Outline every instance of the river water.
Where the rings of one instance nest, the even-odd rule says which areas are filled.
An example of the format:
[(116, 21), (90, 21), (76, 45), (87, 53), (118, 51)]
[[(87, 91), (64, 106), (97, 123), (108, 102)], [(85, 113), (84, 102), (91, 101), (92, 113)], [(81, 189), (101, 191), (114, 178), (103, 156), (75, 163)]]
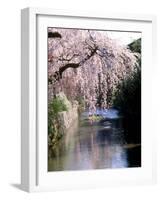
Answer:
[(140, 167), (141, 165), (141, 144), (129, 144), (125, 142), (124, 135), (124, 130), (122, 126), (122, 118), (118, 114), (117, 110), (111, 109), (104, 111), (98, 111), (101, 116), (105, 119), (101, 120), (96, 119), (92, 121), (87, 118), (88, 113), (84, 112), (80, 117), (80, 120), (74, 123), (72, 127), (70, 128), (66, 134), (57, 144), (54, 149), (49, 150), (48, 161), (48, 171), (80, 170), (96, 169), (113, 168)]

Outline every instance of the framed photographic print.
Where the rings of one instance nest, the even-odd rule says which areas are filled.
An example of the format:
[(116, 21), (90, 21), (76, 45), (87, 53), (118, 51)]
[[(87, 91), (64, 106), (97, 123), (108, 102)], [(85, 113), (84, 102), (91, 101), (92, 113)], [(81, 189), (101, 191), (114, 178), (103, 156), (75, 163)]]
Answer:
[(21, 75), (22, 81), (21, 94), (22, 98), (21, 102), (22, 118), (21, 128), (22, 136), (21, 144), (22, 148), (21, 187), (27, 191), (48, 191), (65, 189), (105, 187), (111, 185), (128, 184), (154, 183), (156, 178), (155, 163), (155, 135), (153, 127), (152, 106), (150, 93), (152, 89), (151, 78), (151, 70), (155, 65), (155, 17), (104, 13), (73, 12), (48, 9), (28, 8), (22, 10), (21, 30), (22, 58), (22, 68)]

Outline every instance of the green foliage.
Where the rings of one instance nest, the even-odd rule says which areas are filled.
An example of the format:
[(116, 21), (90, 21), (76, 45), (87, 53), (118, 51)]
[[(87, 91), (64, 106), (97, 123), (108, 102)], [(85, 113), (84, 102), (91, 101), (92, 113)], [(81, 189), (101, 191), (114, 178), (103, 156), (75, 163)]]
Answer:
[(141, 38), (134, 41), (128, 45), (129, 48), (132, 52), (140, 54), (140, 55), (137, 60), (139, 66), (141, 67), (141, 39)]
[(52, 135), (56, 133), (58, 131), (57, 128), (56, 124), (58, 123), (57, 117), (58, 113), (63, 111), (67, 111), (68, 109), (65, 103), (64, 104), (64, 100), (59, 97), (55, 97), (50, 103), (48, 106), (48, 134), (52, 134)]
[(114, 100), (113, 101), (114, 106), (118, 108), (123, 115), (124, 116), (124, 120), (125, 136), (127, 141), (132, 142), (141, 142), (141, 71), (139, 66), (135, 73), (132, 74), (117, 87), (120, 88), (116, 91)]
[[(126, 77), (126, 79), (121, 82), (118, 86), (116, 91), (114, 95), (114, 99), (113, 102), (115, 106), (119, 107), (121, 111), (125, 114), (130, 115), (136, 115), (140, 114), (141, 104), (141, 57), (138, 57), (137, 62), (139, 63), (136, 65), (136, 69), (133, 73)], [(141, 54), (141, 38), (134, 41), (128, 45), (131, 51)]]
[(64, 100), (59, 97), (55, 97), (52, 101), (49, 106), (49, 110), (51, 110), (55, 116), (60, 112), (65, 111), (67, 111), (67, 107), (65, 103), (64, 104)]
[(132, 114), (136, 115), (139, 113), (141, 105), (141, 71), (139, 66), (136, 71), (125, 79), (118, 87), (118, 89), (115, 94), (114, 101), (113, 99), (113, 104), (117, 107), (124, 113), (128, 114)]
[(138, 53), (142, 54), (141, 53), (141, 38), (139, 39), (134, 41), (127, 46), (129, 47), (131, 51)]
[(117, 88), (114, 94), (113, 101), (113, 105), (119, 109), (124, 118), (125, 137), (126, 137), (127, 141), (132, 142), (141, 142), (141, 56), (138, 55), (141, 54), (141, 39), (138, 39), (128, 45), (131, 51), (138, 54), (137, 63), (135, 71), (127, 76), (117, 87)]

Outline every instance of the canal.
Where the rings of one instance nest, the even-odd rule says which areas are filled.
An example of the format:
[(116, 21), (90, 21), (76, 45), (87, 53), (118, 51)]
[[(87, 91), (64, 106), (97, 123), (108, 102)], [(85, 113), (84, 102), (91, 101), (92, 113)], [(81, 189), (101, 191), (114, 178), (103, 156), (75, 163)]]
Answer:
[(98, 116), (102, 115), (103, 119), (99, 119), (97, 118), (90, 120), (87, 112), (82, 113), (78, 122), (77, 120), (73, 125), (68, 131), (65, 136), (63, 136), (56, 146), (48, 151), (48, 171), (55, 171), (78, 170), (98, 169), (113, 168), (118, 168), (137, 167), (141, 167), (141, 144), (131, 143), (127, 143), (124, 137), (124, 130), (122, 124), (123, 117), (119, 116), (118, 111), (114, 109), (109, 109), (105, 111), (98, 111), (97, 114)]

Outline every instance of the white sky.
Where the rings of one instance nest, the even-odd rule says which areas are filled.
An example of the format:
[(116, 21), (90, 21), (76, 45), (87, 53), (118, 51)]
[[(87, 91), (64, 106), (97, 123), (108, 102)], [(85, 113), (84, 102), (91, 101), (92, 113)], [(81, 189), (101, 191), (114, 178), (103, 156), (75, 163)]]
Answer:
[(137, 39), (141, 38), (141, 33), (129, 32), (122, 32), (112, 31), (108, 31), (106, 32), (109, 38), (116, 40), (119, 44), (124, 45), (126, 45)]

